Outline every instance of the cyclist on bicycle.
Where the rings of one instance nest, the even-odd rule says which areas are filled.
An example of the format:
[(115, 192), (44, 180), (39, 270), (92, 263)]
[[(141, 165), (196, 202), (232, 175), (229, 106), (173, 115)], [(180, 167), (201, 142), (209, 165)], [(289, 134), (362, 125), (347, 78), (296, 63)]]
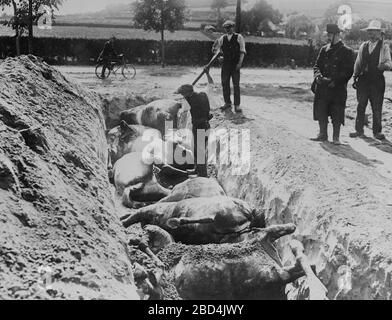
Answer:
[(113, 62), (118, 62), (119, 60), (119, 56), (115, 50), (114, 48), (114, 44), (116, 40), (117, 39), (113, 36), (106, 42), (104, 47), (98, 59), (98, 61), (102, 62), (103, 64), (102, 73), (101, 77), (105, 79), (105, 72), (107, 68), (110, 69)]

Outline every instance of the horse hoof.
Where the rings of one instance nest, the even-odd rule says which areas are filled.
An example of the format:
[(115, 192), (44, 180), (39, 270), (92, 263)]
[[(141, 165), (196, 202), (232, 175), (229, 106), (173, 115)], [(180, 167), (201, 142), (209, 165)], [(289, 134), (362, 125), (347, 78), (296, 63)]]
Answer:
[(170, 229), (174, 230), (179, 228), (181, 224), (180, 221), (180, 219), (174, 218), (167, 220), (167, 225)]

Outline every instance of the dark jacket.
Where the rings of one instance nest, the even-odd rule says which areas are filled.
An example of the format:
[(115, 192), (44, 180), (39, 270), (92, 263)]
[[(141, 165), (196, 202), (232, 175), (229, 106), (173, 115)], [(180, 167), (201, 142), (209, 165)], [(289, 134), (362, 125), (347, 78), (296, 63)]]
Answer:
[(223, 41), (222, 49), (224, 60), (223, 64), (227, 66), (235, 66), (239, 63), (241, 52), (240, 45), (238, 42), (238, 34), (233, 34), (233, 35), (229, 42), (227, 34), (224, 36)]
[(104, 60), (109, 60), (113, 58), (117, 58), (118, 55), (113, 46), (111, 42), (109, 41), (108, 40), (105, 44), (103, 49), (100, 55), (100, 58)]
[(383, 45), (383, 41), (378, 41), (376, 47), (370, 55), (369, 50), (369, 43), (366, 43), (363, 50), (363, 55), (362, 59), (364, 67), (363, 68), (364, 71), (362, 76), (367, 80), (377, 82), (381, 82), (381, 83), (385, 81), (384, 75), (384, 71), (379, 70), (378, 68), (380, 60), (380, 55)]
[[(344, 124), (346, 103), (347, 99), (347, 84), (353, 75), (354, 67), (354, 51), (345, 45), (341, 41), (333, 46), (329, 44), (323, 47), (322, 48), (316, 61), (314, 68), (314, 78), (322, 77), (331, 79), (331, 82), (323, 82), (325, 83), (315, 85), (314, 118), (317, 121), (326, 121), (330, 115), (333, 121)], [(331, 87), (328, 87), (331, 83), (335, 84)]]
[(191, 96), (187, 98), (187, 101), (191, 107), (191, 110), (190, 110), (194, 127), (203, 128), (208, 125), (208, 123), (210, 119), (210, 105), (208, 97), (206, 93), (202, 92), (200, 93), (195, 93)]

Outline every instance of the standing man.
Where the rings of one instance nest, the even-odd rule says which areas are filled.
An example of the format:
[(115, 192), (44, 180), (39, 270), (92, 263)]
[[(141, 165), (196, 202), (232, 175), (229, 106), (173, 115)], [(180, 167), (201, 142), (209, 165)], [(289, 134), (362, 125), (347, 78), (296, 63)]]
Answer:
[(114, 45), (116, 38), (113, 36), (106, 42), (102, 51), (99, 56), (98, 61), (102, 61), (103, 65), (101, 77), (103, 80), (105, 77), (105, 72), (107, 68), (110, 68), (110, 65), (112, 61), (114, 62), (118, 60), (118, 55), (114, 48)]
[(379, 140), (384, 140), (385, 136), (382, 132), (382, 113), (385, 90), (385, 82), (384, 71), (392, 70), (392, 63), (390, 49), (388, 44), (383, 41), (381, 29), (381, 22), (374, 20), (370, 22), (367, 29), (369, 40), (361, 45), (354, 69), (354, 87), (357, 91), (358, 106), (355, 132), (349, 135), (353, 138), (364, 136), (365, 112), (370, 99), (373, 115), (373, 133), (375, 138)]
[(220, 49), (223, 54), (222, 81), (223, 92), (225, 104), (221, 109), (224, 110), (232, 108), (230, 81), (232, 78), (234, 89), (234, 104), (236, 113), (241, 113), (242, 111), (240, 107), (241, 103), (240, 80), (240, 73), (246, 53), (246, 45), (243, 36), (234, 32), (235, 24), (233, 21), (227, 21), (223, 24), (226, 34), (220, 38), (215, 46), (216, 53)]
[(209, 122), (212, 118), (210, 111), (210, 103), (207, 94), (203, 92), (195, 93), (192, 85), (183, 85), (177, 90), (176, 94), (181, 94), (188, 102), (191, 108), (190, 113), (191, 111), (193, 130), (195, 170), (199, 177), (208, 177), (207, 160), (208, 132), (210, 128), (210, 124)]
[(311, 140), (316, 141), (328, 141), (328, 129), (329, 117), (331, 117), (333, 125), (333, 143), (340, 146), (340, 133), (341, 125), (345, 125), (345, 112), (347, 97), (347, 84), (353, 74), (354, 60), (354, 53), (352, 49), (344, 45), (340, 36), (341, 29), (335, 24), (329, 24), (327, 27), (328, 40), (330, 43), (323, 47), (320, 52), (314, 67), (314, 82), (312, 88), (315, 94), (314, 107), (314, 120), (319, 122), (320, 131), (318, 137)]

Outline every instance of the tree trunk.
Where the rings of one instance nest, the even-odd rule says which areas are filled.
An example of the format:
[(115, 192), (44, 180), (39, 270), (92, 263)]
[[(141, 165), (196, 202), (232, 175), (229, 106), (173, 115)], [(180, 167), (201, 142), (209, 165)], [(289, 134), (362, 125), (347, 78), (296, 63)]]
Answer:
[(165, 44), (164, 33), (164, 29), (162, 29), (161, 32), (161, 58), (162, 68), (165, 68)]
[(14, 21), (15, 28), (15, 32), (16, 50), (16, 54), (18, 57), (21, 53), (20, 44), (20, 39), (19, 22), (18, 11), (16, 3), (14, 0), (12, 0), (12, 3), (14, 12), (14, 16), (15, 22)]
[(28, 44), (28, 48), (29, 54), (33, 54), (33, 11), (32, 13), (33, 9), (32, 0), (29, 0), (29, 29)]
[(16, 29), (15, 39), (16, 43), (16, 55), (19, 56), (21, 55), (20, 40), (19, 29), (17, 26)]
[(241, 32), (241, 10), (242, 12), (241, 4), (241, 0), (237, 0), (236, 17), (236, 32), (239, 33)]
[(217, 23), (218, 27), (221, 21), (221, 9), (219, 6), (217, 9)]

